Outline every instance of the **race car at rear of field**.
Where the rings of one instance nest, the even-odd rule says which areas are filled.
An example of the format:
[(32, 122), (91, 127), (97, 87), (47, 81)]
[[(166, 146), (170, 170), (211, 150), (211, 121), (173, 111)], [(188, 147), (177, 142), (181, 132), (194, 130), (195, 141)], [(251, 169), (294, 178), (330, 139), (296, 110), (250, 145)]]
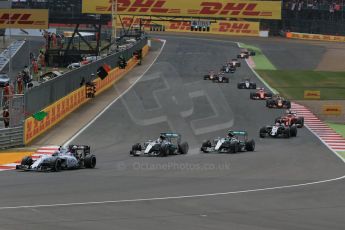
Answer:
[(228, 64), (223, 65), (221, 69), (222, 72), (229, 73), (235, 73), (236, 69), (236, 66), (235, 66), (230, 63), (226, 63)]
[(272, 98), (272, 93), (265, 91), (264, 88), (261, 88), (255, 92), (251, 92), (250, 95), (250, 99), (257, 100), (266, 100)]
[(217, 75), (216, 76), (216, 77), (212, 79), (213, 83), (229, 83), (229, 78), (224, 76), (224, 74), (219, 74)]
[(238, 83), (237, 85), (238, 89), (256, 89), (256, 83), (251, 81), (250, 79), (244, 79), (244, 80)]
[(161, 133), (159, 138), (156, 140), (150, 140), (142, 144), (138, 143), (133, 145), (131, 150), (130, 151), (130, 155), (135, 156), (139, 156), (143, 155), (152, 156), (165, 157), (169, 155), (172, 155), (187, 154), (189, 149), (189, 146), (187, 142), (181, 142), (181, 135), (177, 133)]
[(204, 80), (213, 80), (217, 75), (214, 71), (210, 71), (207, 75), (204, 75)]
[(31, 171), (54, 171), (56, 172), (62, 170), (73, 169), (94, 168), (96, 165), (96, 159), (95, 155), (91, 154), (90, 150), (90, 146), (82, 145), (72, 145), (67, 148), (68, 149), (60, 147), (56, 152), (51, 155), (41, 155), (39, 158), (35, 159), (31, 156), (27, 156), (23, 158), (20, 165), (16, 165), (16, 170)]
[(291, 102), (282, 97), (278, 95), (274, 95), (271, 99), (267, 99), (266, 102), (266, 107), (271, 108), (281, 108), (290, 109), (291, 107)]
[(240, 54), (237, 55), (237, 58), (243, 59), (247, 59), (251, 56), (255, 56), (256, 54), (254, 51), (242, 50)]
[(205, 153), (213, 152), (224, 153), (234, 153), (248, 151), (254, 151), (255, 149), (255, 142), (253, 139), (249, 140), (248, 135), (246, 131), (229, 131), (227, 136), (223, 138), (218, 137), (211, 141), (212, 140), (207, 140), (203, 142), (200, 150)]
[(269, 126), (265, 126), (260, 129), (259, 134), (260, 138), (264, 138), (268, 136), (271, 137), (286, 137), (284, 138), (296, 137), (297, 135), (297, 128), (295, 125), (291, 126), (285, 126), (284, 124), (280, 123), (276, 123), (275, 125)]
[(278, 123), (283, 123), (287, 126), (291, 126), (296, 125), (297, 128), (302, 128), (304, 125), (304, 117), (302, 116), (298, 116), (296, 112), (293, 112), (289, 110), (284, 115), (275, 119), (275, 122)]

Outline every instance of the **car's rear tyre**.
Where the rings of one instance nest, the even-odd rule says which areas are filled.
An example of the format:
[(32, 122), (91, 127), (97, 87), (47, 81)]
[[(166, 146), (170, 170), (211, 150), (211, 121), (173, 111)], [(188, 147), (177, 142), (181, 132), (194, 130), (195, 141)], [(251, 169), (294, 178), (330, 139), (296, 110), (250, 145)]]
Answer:
[(304, 117), (300, 117), (300, 119), (299, 117), (296, 123), (298, 128), (302, 128), (304, 125)]
[(256, 94), (257, 93), (251, 92), (250, 95), (250, 99), (254, 99)]
[(291, 129), (290, 128), (286, 128), (284, 131), (284, 135), (286, 138), (290, 138), (291, 134), (291, 130), (290, 132)]
[(180, 154), (187, 154), (189, 149), (189, 146), (187, 142), (184, 142), (178, 145), (178, 146)]
[(246, 142), (245, 145), (247, 151), (254, 151), (255, 149), (255, 142), (252, 138), (252, 140)]
[(252, 85), (251, 83), (251, 88), (254, 89), (256, 89), (256, 84), (254, 82)]
[(212, 147), (211, 141), (210, 140), (206, 140), (205, 142), (204, 140), (200, 149), (202, 152), (207, 153), (208, 152), (207, 149), (208, 148)]
[(95, 155), (91, 154), (92, 155), (87, 155), (85, 158), (84, 162), (85, 168), (95, 168), (97, 161)]
[(296, 137), (297, 135), (297, 127), (296, 126), (292, 126), (290, 129), (290, 136), (292, 137)]
[(280, 123), (281, 118), (279, 117), (275, 119), (275, 123)]
[(61, 171), (61, 167), (62, 169), (61, 164), (61, 160), (60, 159), (56, 159), (53, 164), (52, 171), (58, 172)]
[(238, 83), (237, 86), (238, 89), (242, 89), (242, 84)]
[(272, 98), (273, 97), (272, 93), (266, 93), (266, 97)]
[(233, 153), (237, 153), (239, 150), (239, 146), (236, 142), (236, 144), (230, 145), (230, 152)]
[(142, 150), (141, 145), (140, 143), (136, 143), (138, 144), (134, 144), (132, 147), (132, 151), (141, 151)]
[(26, 156), (22, 159), (21, 164), (22, 165), (31, 166), (33, 164), (33, 160), (32, 157), (28, 156)]
[(160, 157), (164, 157), (168, 156), (169, 152), (168, 154), (168, 145), (162, 145), (160, 149), (158, 157), (159, 156)]
[(260, 129), (259, 134), (260, 138), (265, 138), (266, 136), (266, 134), (267, 132), (265, 127), (264, 127)]
[(286, 101), (286, 108), (289, 109), (291, 108), (291, 102), (290, 101)]

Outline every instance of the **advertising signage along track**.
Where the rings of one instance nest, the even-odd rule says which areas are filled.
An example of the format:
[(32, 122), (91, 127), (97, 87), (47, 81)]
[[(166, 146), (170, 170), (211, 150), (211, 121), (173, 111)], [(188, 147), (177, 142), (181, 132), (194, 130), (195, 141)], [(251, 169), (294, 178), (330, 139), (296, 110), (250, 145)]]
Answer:
[(260, 22), (238, 21), (229, 21), (221, 20), (211, 23), (209, 30), (201, 30), (199, 31), (195, 30), (191, 30), (192, 21), (158, 21), (161, 19), (158, 17), (153, 17), (143, 16), (145, 17), (137, 16), (122, 16), (118, 17), (117, 24), (117, 28), (122, 28), (122, 26), (126, 28), (138, 26), (141, 24), (145, 30), (149, 30), (153, 27), (164, 27), (164, 31), (171, 32), (183, 32), (187, 33), (191, 32), (196, 33), (205, 33), (225, 35), (232, 35), (255, 36), (259, 36)]
[[(167, 16), (195, 17), (218, 18), (238, 18), (273, 19), (281, 19), (281, 1), (268, 1), (234, 0), (195, 0), (191, 1), (181, 0), (117, 0), (117, 8), (118, 14), (127, 15)], [(112, 0), (82, 0), (82, 13), (103, 14), (112, 14)]]
[(0, 29), (10, 28), (25, 29), (48, 29), (48, 10), (18, 9), (0, 9)]

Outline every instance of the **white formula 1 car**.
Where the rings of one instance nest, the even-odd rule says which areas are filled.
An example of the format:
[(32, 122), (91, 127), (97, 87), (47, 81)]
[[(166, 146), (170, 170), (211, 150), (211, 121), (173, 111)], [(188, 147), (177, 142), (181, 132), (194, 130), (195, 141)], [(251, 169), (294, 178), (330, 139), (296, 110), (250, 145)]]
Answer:
[(16, 170), (31, 171), (54, 171), (56, 172), (62, 170), (72, 169), (93, 168), (96, 166), (96, 156), (90, 153), (90, 146), (82, 145), (71, 145), (67, 149), (60, 147), (54, 154), (50, 155), (42, 155), (38, 158), (34, 160), (32, 156), (27, 156), (22, 159), (21, 164), (16, 166)]

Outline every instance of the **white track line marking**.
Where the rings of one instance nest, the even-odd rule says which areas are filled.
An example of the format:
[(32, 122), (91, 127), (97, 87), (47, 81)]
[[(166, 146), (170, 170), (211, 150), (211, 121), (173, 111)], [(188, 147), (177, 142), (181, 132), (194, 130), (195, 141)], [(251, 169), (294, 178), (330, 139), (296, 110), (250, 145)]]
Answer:
[(85, 126), (81, 129), (68, 140), (63, 146), (65, 147), (67, 146), (73, 141), (82, 133), (89, 127), (100, 117), (116, 102), (121, 98), (146, 74), (156, 61), (161, 54), (165, 46), (166, 42), (166, 40), (160, 40), (164, 43), (163, 44), (157, 56), (144, 72), (134, 83), (121, 94), (116, 98), (106, 107), (95, 117)]
[(219, 193), (214, 193), (194, 195), (174, 196), (166, 197), (146, 198), (132, 199), (116, 200), (102, 201), (73, 203), (43, 204), (36, 205), (16, 206), (0, 207), (0, 211), (5, 210), (28, 209), (42, 208), (46, 208), (67, 207), (79, 206), (96, 205), (112, 204), (127, 203), (135, 203), (149, 201), (160, 201), (173, 200), (193, 198), (199, 198), (219, 196), (224, 196), (229, 195), (249, 193), (267, 191), (274, 190), (278, 190), (290, 188), (300, 187), (332, 182), (340, 180), (345, 179), (345, 174), (344, 176), (332, 179), (306, 183), (300, 184), (281, 186), (264, 188), (245, 190), (236, 191)]

